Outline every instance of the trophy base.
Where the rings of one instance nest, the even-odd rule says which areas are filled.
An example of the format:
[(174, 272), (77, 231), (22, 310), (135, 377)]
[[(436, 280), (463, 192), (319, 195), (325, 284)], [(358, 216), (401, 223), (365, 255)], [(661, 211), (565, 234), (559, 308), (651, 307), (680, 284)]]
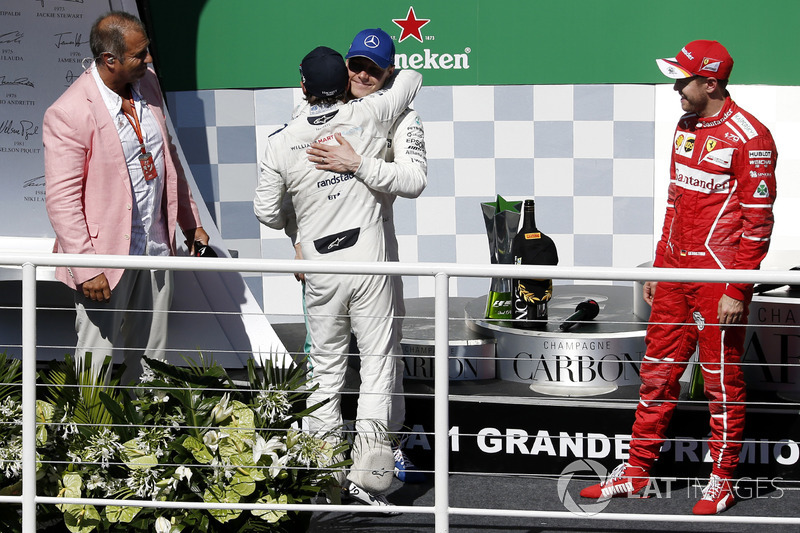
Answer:
[(532, 383), (529, 388), (533, 391), (541, 394), (564, 397), (584, 397), (601, 395), (613, 392), (618, 389), (617, 385), (613, 384), (593, 386), (568, 386), (548, 384), (542, 384)]

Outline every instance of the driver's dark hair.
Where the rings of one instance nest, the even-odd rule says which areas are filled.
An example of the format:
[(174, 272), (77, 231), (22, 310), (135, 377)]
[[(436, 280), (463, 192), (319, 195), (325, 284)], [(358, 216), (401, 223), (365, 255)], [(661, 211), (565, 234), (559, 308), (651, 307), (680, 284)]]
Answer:
[(328, 97), (320, 97), (312, 95), (308, 93), (304, 94), (305, 99), (310, 105), (314, 105), (331, 106), (336, 104), (345, 100), (345, 93), (343, 92), (337, 95)]

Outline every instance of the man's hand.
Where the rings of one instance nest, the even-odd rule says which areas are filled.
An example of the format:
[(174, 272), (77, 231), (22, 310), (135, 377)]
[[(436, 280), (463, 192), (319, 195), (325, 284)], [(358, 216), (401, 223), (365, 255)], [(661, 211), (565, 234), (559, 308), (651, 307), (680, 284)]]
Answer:
[(198, 227), (196, 228), (184, 231), (186, 239), (185, 243), (189, 249), (190, 256), (194, 256), (195, 252), (194, 245), (195, 241), (200, 241), (204, 245), (208, 245), (210, 237), (208, 235), (202, 227)]
[(653, 301), (656, 290), (657, 282), (646, 282), (643, 287), (643, 297), (647, 304), (652, 306)]
[(111, 295), (111, 290), (107, 279), (104, 273), (102, 273), (97, 276), (85, 282), (81, 285), (81, 289), (85, 297), (91, 300), (101, 302), (109, 302)]
[(744, 303), (726, 295), (724, 295), (719, 299), (718, 310), (718, 321), (720, 325), (720, 329), (727, 329), (727, 325), (742, 323), (742, 318), (744, 314)]
[(307, 150), (309, 162), (316, 163), (316, 169), (341, 173), (355, 173), (358, 169), (361, 163), (361, 156), (355, 152), (351, 145), (346, 141), (340, 133), (335, 133), (334, 136), (339, 146), (314, 143)]
[[(303, 258), (300, 244), (294, 244), (295, 252), (295, 260), (302, 260)], [(304, 282), (305, 280), (305, 273), (295, 273), (294, 275), (297, 281)]]

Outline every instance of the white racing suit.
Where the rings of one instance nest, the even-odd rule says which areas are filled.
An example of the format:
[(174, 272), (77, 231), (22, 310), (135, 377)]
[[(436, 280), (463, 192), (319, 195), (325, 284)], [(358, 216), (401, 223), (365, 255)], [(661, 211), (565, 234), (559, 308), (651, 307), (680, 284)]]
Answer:
[[(399, 248), (394, 224), (393, 207), (396, 197), (417, 198), (427, 185), (427, 164), (423, 125), (417, 112), (411, 109), (406, 109), (393, 125), (389, 132), (386, 150), (376, 158), (366, 158), (362, 156), (362, 162), (355, 175), (376, 192), (382, 207), (382, 214), (387, 257), (387, 261), (399, 261)], [(393, 401), (389, 421), (389, 431), (396, 436), (402, 432), (405, 418), (405, 407), (403, 381), (405, 364), (402, 357), (396, 357), (395, 362), (395, 380)], [(405, 315), (402, 276), (392, 276), (394, 295), (395, 332), (398, 344), (402, 338), (402, 319)]]
[[(329, 107), (311, 106), (308, 115), (295, 118), (287, 126), (271, 135), (261, 165), (261, 173), (254, 203), (255, 216), (266, 226), (295, 234), (305, 260), (377, 262), (387, 260), (381, 201), (377, 193), (351, 174), (338, 174), (319, 170), (309, 161), (306, 150), (312, 142), (335, 144), (334, 133), (340, 133), (363, 158), (373, 158), (385, 151), (390, 127), (409, 105), (421, 86), (421, 75), (413, 71), (400, 71), (391, 90), (380, 91), (361, 99)], [(388, 425), (395, 375), (395, 360), (400, 358), (399, 335), (394, 330), (392, 281), (386, 276), (358, 275), (307, 274), (305, 294), (312, 345), (310, 357), (312, 384), (320, 388), (309, 396), (308, 405), (330, 400), (314, 413), (311, 429), (324, 432), (337, 430), (342, 424), (340, 394), (343, 387), (351, 329), (356, 335), (361, 356), (361, 379), (356, 428), (357, 434), (374, 434), (377, 429)]]
[[(424, 130), (420, 117), (413, 109), (407, 108), (393, 123), (387, 135), (387, 142), (377, 157), (366, 157), (363, 153), (361, 164), (353, 175), (363, 182), (374, 191), (381, 205), (383, 228), (386, 246), (386, 257), (388, 261), (399, 261), (399, 248), (395, 229), (393, 211), (394, 202), (398, 196), (413, 199), (418, 197), (427, 186), (427, 163)], [(395, 357), (396, 372), (394, 390), (388, 429), (394, 435), (402, 434), (405, 417), (405, 407), (403, 381), (405, 364), (402, 357)], [(392, 276), (394, 299), (395, 332), (398, 344), (402, 338), (402, 321), (405, 314), (402, 276)], [(306, 104), (300, 106), (294, 113), (294, 117), (308, 115), (311, 107)], [(391, 89), (391, 85), (387, 85), (386, 89)]]

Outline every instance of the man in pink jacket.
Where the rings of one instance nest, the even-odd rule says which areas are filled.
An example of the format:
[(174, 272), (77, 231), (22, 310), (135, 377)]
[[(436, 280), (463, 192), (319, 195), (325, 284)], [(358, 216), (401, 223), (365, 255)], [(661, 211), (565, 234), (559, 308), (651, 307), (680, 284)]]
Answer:
[[(56, 235), (55, 253), (174, 256), (176, 225), (180, 225), (193, 252), (194, 242), (209, 243), (166, 126), (163, 103), (156, 77), (146, 64), (153, 61), (148, 51), (149, 40), (138, 18), (125, 12), (111, 12), (99, 18), (91, 28), (90, 45), (95, 61), (45, 113), (43, 126), (47, 212)], [(81, 365), (87, 352), (92, 352), (92, 369), (96, 374), (106, 356), (123, 353), (127, 369), (122, 382), (139, 376), (141, 354), (163, 359), (166, 346), (167, 317), (172, 295), (171, 272), (74, 267), (57, 269), (56, 278), (75, 290), (77, 343), (76, 359)]]

